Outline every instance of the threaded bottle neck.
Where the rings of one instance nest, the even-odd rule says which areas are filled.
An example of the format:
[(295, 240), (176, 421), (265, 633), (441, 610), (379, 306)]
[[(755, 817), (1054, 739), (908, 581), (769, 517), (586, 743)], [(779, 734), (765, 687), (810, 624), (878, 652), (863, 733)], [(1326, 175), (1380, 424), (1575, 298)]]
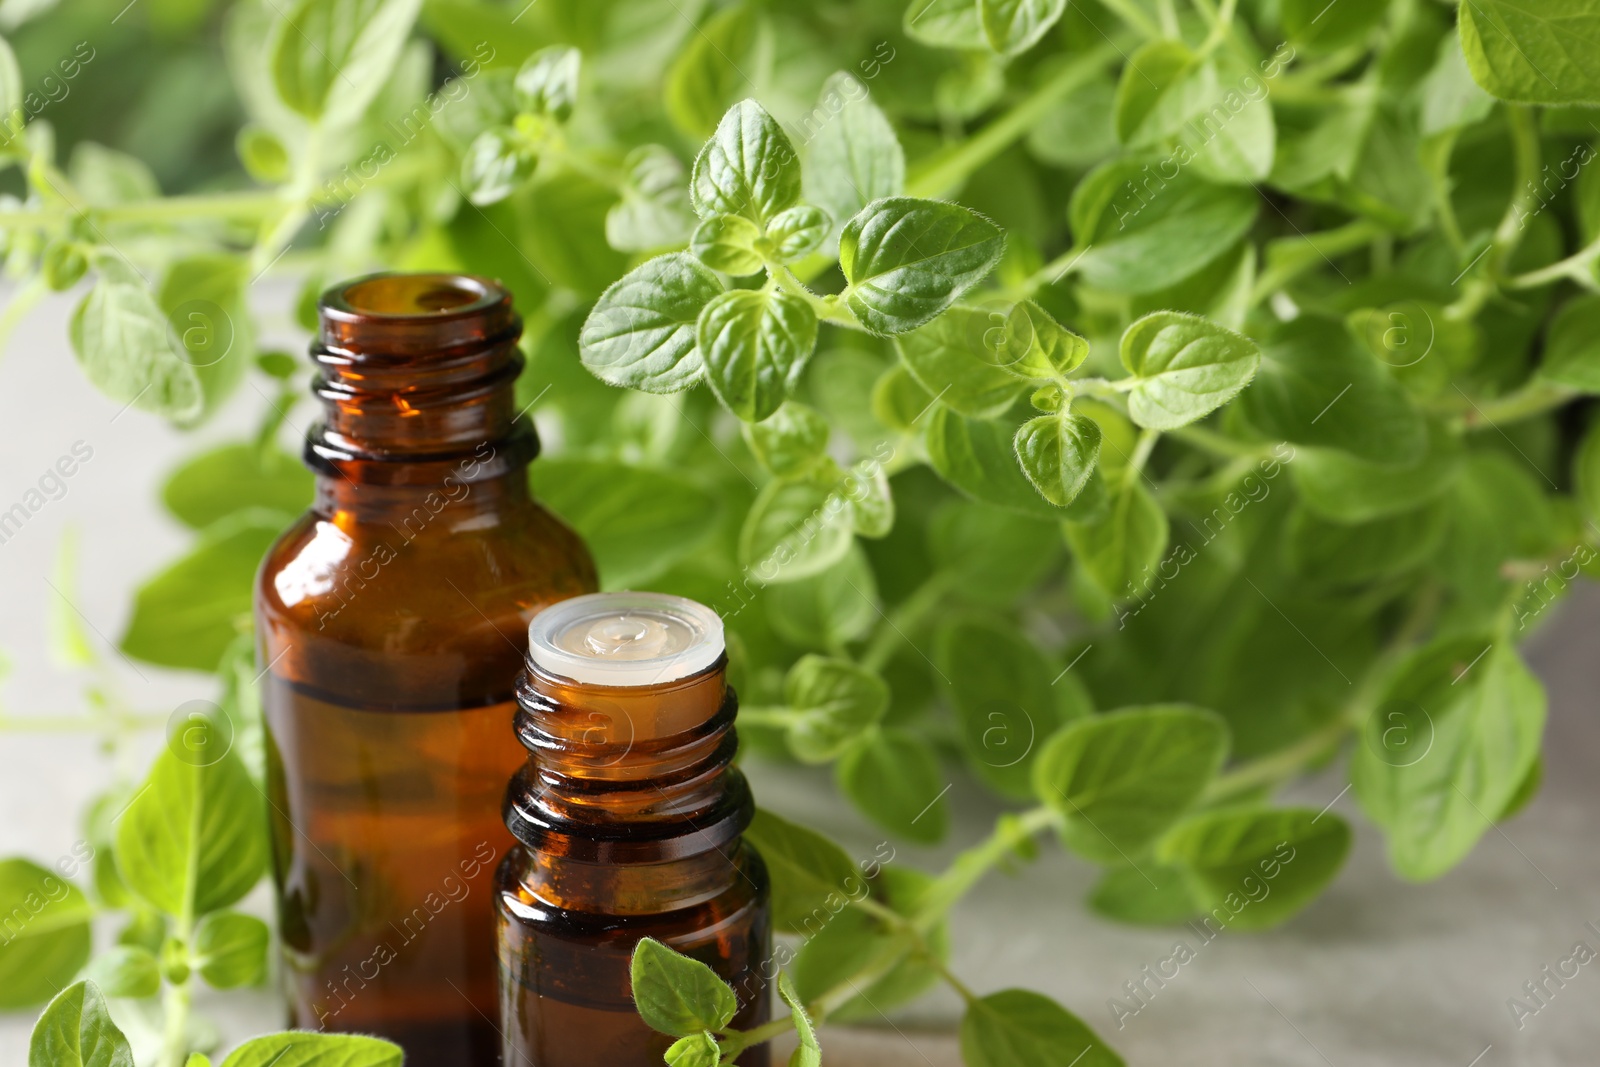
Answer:
[(324, 405), (324, 418), (309, 432), (304, 459), (315, 472), (352, 484), (434, 486), (467, 470), (472, 481), (499, 477), (523, 467), (539, 449), (530, 422), (517, 419), (513, 389), (523, 361), (516, 345), (522, 328), (508, 292), (495, 282), (473, 276), (442, 274), (380, 274), (344, 283), (325, 292), (319, 303), (319, 334), (310, 351), (318, 370), (312, 390)]
[(530, 849), (594, 863), (655, 863), (686, 858), (727, 847), (749, 823), (754, 807), (744, 776), (731, 764), (738, 746), (734, 723), (738, 700), (725, 681), (726, 657), (689, 678), (656, 686), (614, 687), (580, 685), (549, 675), (530, 665), (519, 683), (516, 731), (532, 757), (511, 783), (504, 808), (508, 827)]

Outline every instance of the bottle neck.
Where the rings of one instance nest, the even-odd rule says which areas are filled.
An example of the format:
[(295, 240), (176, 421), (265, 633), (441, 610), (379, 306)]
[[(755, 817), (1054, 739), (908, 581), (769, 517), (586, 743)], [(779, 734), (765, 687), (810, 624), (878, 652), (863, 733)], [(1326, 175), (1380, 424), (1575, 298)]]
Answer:
[(530, 422), (517, 416), (514, 384), (524, 364), (517, 345), (522, 326), (504, 289), (478, 278), (426, 275), (391, 275), (359, 280), (329, 291), (319, 306), (321, 328), (310, 353), (319, 370), (311, 388), (323, 406), (323, 417), (308, 434), (304, 460), (318, 474), (349, 487), (390, 486), (442, 492), (451, 486), (518, 477), (539, 448)]
[(515, 728), (532, 756), (508, 789), (505, 810), (508, 827), (533, 853), (604, 865), (654, 864), (703, 857), (708, 867), (729, 871), (728, 856), (755, 809), (745, 779), (732, 763), (738, 745), (734, 725), (737, 697), (725, 682), (726, 657), (695, 676), (665, 685), (622, 688), (577, 685), (549, 676), (531, 665), (519, 682)]

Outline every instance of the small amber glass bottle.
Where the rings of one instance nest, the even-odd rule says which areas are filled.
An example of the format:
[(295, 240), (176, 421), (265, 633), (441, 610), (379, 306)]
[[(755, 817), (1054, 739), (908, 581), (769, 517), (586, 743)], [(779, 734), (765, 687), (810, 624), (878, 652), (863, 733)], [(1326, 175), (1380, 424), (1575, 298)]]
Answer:
[(272, 548), (259, 575), (256, 594), (259, 650), (265, 681), (268, 793), (291, 1025), (378, 1034), (404, 1046), (408, 1063), (454, 1067), (491, 1067), (499, 1062), (492, 892), (493, 870), (513, 843), (500, 817), (503, 783), (527, 757), (511, 728), (526, 625), (549, 603), (595, 589), (595, 568), (580, 540), (530, 498), (525, 473), (538, 441), (514, 405), (520, 323), (505, 289), (484, 279), (446, 275), (380, 275), (337, 286), (322, 297), (314, 390), (325, 406), (324, 420), (309, 433), (304, 457), (316, 476), (315, 504)]
[[(631, 1000), (629, 968), (633, 948), (646, 935), (707, 964), (734, 987), (741, 1006), (732, 1026), (746, 1029), (768, 1019), (767, 970), (771, 936), (767, 873), (756, 851), (739, 837), (754, 812), (748, 785), (734, 765), (736, 696), (726, 683), (723, 627), (715, 612), (690, 600), (651, 593), (607, 593), (573, 598), (543, 612), (530, 626), (527, 670), (518, 688), (517, 732), (532, 755), (513, 780), (505, 798), (505, 820), (519, 841), (501, 865), (495, 881), (506, 1067), (657, 1067), (673, 1039), (648, 1029)], [(737, 1060), (747, 1067), (766, 1067), (767, 1051), (759, 1045)]]

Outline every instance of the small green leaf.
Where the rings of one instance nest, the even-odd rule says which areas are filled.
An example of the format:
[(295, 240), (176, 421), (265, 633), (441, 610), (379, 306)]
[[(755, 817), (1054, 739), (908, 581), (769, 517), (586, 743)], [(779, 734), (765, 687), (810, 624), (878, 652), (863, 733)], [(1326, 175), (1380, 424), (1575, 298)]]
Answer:
[(1040, 519), (1061, 519), (1067, 514), (1043, 498), (1024, 474), (1017, 461), (1014, 445), (1018, 422), (1006, 419), (970, 419), (938, 404), (925, 419), (927, 425), (926, 440), (930, 463), (941, 477), (968, 497)]
[(205, 720), (203, 732), (193, 722), (183, 735), (182, 744), (170, 743), (157, 758), (147, 781), (118, 821), (116, 844), (117, 865), (128, 886), (146, 902), (172, 916), (194, 917), (225, 907), (242, 898), (256, 884), (267, 864), (267, 830), (261, 795), (231, 747), (233, 732), (217, 720)]
[(1169, 178), (1158, 173), (1153, 179), (1144, 170), (1157, 165), (1138, 157), (1110, 160), (1089, 173), (1074, 190), (1068, 207), (1075, 245), (1083, 249), (1076, 268), (1091, 285), (1119, 293), (1139, 294), (1171, 287), (1228, 253), (1252, 226), (1260, 201), (1250, 188), (1210, 184), (1185, 167)]
[(906, 10), (903, 21), (904, 32), (912, 39), (936, 48), (975, 49), (985, 48), (988, 42), (975, 0), (913, 0)]
[(1319, 51), (1329, 51), (1347, 45), (1357, 43), (1378, 25), (1390, 6), (1383, 0), (1344, 0), (1331, 7), (1323, 0), (1284, 0), (1281, 11), (1282, 26), (1289, 39), (1300, 46), (1314, 46)]
[(1441, 638), (1410, 656), (1388, 682), (1364, 728), (1363, 737), (1352, 762), (1351, 777), (1356, 796), (1370, 817), (1386, 829), (1391, 863), (1402, 877), (1420, 881), (1439, 877), (1465, 857), (1515, 795), (1537, 757), (1546, 714), (1544, 689), (1511, 647), (1482, 637)]
[(299, 460), (274, 447), (265, 449), (246, 443), (224, 445), (191, 457), (169, 475), (161, 490), (163, 504), (175, 518), (194, 529), (202, 529), (224, 517), (249, 508), (263, 508), (294, 517), (311, 505), (312, 476)]
[(866, 538), (884, 538), (892, 531), (895, 520), (895, 504), (889, 482), (881, 463), (870, 458), (857, 462), (845, 472), (837, 488), (848, 501), (852, 527), (855, 533)]
[(229, 911), (206, 914), (195, 931), (192, 955), (203, 978), (214, 988), (222, 989), (258, 985), (265, 979), (270, 932), (265, 923), (255, 917)]
[(1004, 233), (992, 222), (961, 206), (946, 202), (893, 196), (871, 202), (846, 223), (840, 242), (840, 264), (848, 284), (843, 300), (864, 326), (880, 334), (904, 334), (933, 319), (992, 270), (1004, 252)]
[(1459, 436), (1437, 421), (1428, 424), (1427, 451), (1411, 464), (1401, 465), (1370, 462), (1338, 449), (1302, 447), (1293, 451), (1293, 460), (1288, 465), (1303, 505), (1328, 519), (1350, 523), (1364, 522), (1409, 510), (1450, 490), (1462, 469), (1463, 450)]
[(1128, 145), (1148, 145), (1173, 135), (1217, 93), (1215, 66), (1199, 58), (1181, 41), (1160, 38), (1143, 44), (1129, 59), (1118, 85), (1114, 111), (1114, 125), (1119, 140)]
[(161, 984), (161, 963), (152, 952), (140, 946), (118, 945), (96, 956), (86, 973), (108, 996), (130, 998), (143, 998), (152, 996), (159, 992)]
[(1238, 402), (1249, 424), (1265, 436), (1298, 444), (1341, 449), (1363, 460), (1394, 466), (1412, 465), (1424, 455), (1428, 444), (1427, 425), (1395, 378), (1340, 325), (1305, 314), (1285, 325), (1265, 347), (1256, 381)]
[(519, 134), (510, 128), (500, 127), (485, 130), (474, 139), (462, 160), (461, 178), (467, 198), (473, 205), (486, 206), (506, 199), (532, 177), (537, 160), (536, 156), (522, 140)]
[(1540, 376), (1552, 382), (1591, 394), (1600, 393), (1600, 320), (1600, 296), (1590, 295), (1576, 298), (1565, 303), (1547, 330)]
[(74, 146), (68, 167), (68, 176), (76, 190), (89, 203), (99, 207), (160, 198), (160, 188), (148, 165), (135, 156), (109, 148), (91, 141), (83, 141)]
[(378, 1038), (360, 1035), (291, 1031), (254, 1038), (237, 1047), (223, 1061), (220, 1067), (400, 1067), (404, 1053), (399, 1046)]
[(1537, 4), (1516, 3), (1505, 0), (1462, 0), (1458, 16), (1461, 46), (1474, 79), (1496, 98), (1524, 103), (1559, 105), (1600, 105), (1600, 59), (1590, 44), (1600, 38), (1600, 12), (1586, 0), (1546, 0)]
[(888, 707), (889, 688), (880, 676), (847, 660), (808, 654), (797, 660), (785, 678), (784, 695), (786, 703), (796, 713), (788, 728), (788, 744), (796, 756), (804, 762), (819, 763), (834, 759), (855, 740), (880, 721)]
[(828, 233), (831, 221), (827, 213), (816, 207), (801, 204), (782, 211), (769, 220), (766, 229), (766, 238), (772, 249), (773, 258), (780, 263), (790, 263), (811, 254), (819, 249)]
[(718, 500), (699, 484), (679, 472), (630, 465), (612, 461), (573, 458), (543, 459), (531, 466), (530, 481), (536, 496), (583, 537), (595, 558), (606, 588), (632, 588), (648, 582), (699, 547), (714, 529), (718, 515)]
[(791, 141), (772, 117), (755, 101), (746, 99), (730, 108), (696, 159), (691, 178), (691, 196), (696, 211), (703, 218), (715, 214), (740, 214), (763, 226), (799, 200), (801, 185), (800, 165)]
[(1232, 399), (1253, 379), (1260, 362), (1260, 349), (1253, 340), (1198, 316), (1169, 311), (1151, 313), (1128, 326), (1123, 335), (1119, 354), (1124, 367), (1138, 380), (1128, 398), (1129, 414), (1135, 423), (1146, 428), (1172, 430), (1198, 420)]
[(28, 1061), (29, 1067), (135, 1067), (132, 1051), (126, 1038), (111, 1019), (101, 992), (92, 982), (81, 981), (68, 987), (52, 999), (34, 1027), (30, 1041)]
[(1065, 535), (1077, 561), (1105, 594), (1116, 600), (1138, 595), (1146, 588), (1167, 547), (1170, 530), (1166, 514), (1139, 478), (1128, 479), (1115, 491), (1104, 515), (1091, 521), (1070, 521), (1064, 524)]
[(664, 146), (651, 144), (633, 148), (624, 160), (620, 199), (607, 210), (605, 230), (607, 242), (616, 250), (631, 252), (651, 252), (681, 245), (687, 241), (696, 222), (687, 191), (687, 172), (676, 156)]
[(717, 296), (703, 308), (697, 327), (696, 344), (705, 364), (707, 381), (717, 398), (740, 419), (756, 423), (775, 413), (795, 386), (816, 344), (817, 318), (809, 303), (803, 297), (778, 289), (772, 290), (733, 290)]
[(814, 832), (760, 808), (743, 836), (758, 850), (772, 877), (772, 916), (775, 929), (782, 932), (815, 934), (839, 909), (829, 905), (842, 898), (859, 898), (865, 881), (847, 854), (837, 845)]
[(728, 1025), (738, 1009), (734, 991), (707, 965), (675, 951), (658, 941), (647, 937), (640, 940), (633, 953), (630, 969), (632, 995), (642, 1020), (653, 1029), (674, 1036), (689, 1036), (706, 1030), (719, 1031)]
[(1032, 48), (1056, 24), (1067, 9), (1067, 0), (978, 0), (979, 18), (990, 47), (1002, 55), (1013, 56)]
[(92, 383), (114, 401), (148, 410), (179, 422), (194, 418), (202, 410), (204, 398), (196, 367), (180, 357), (168, 328), (168, 319), (132, 267), (106, 254), (99, 254), (94, 263), (101, 276), (76, 309), (69, 328), (71, 342), (81, 368)]
[(850, 504), (831, 478), (807, 477), (798, 479), (775, 479), (764, 487), (750, 508), (740, 533), (738, 558), (741, 568), (755, 580), (767, 584), (798, 581), (824, 571), (842, 559), (854, 542)]
[(1087, 482), (1098, 459), (1101, 442), (1101, 429), (1095, 421), (1083, 415), (1039, 415), (1021, 426), (1014, 440), (1014, 445), (1023, 473), (1044, 498), (1053, 504), (1064, 507), (1074, 500)]
[(1227, 752), (1228, 736), (1224, 722), (1212, 712), (1181, 705), (1154, 705), (1127, 709), (1070, 722), (1046, 742), (1034, 767), (1034, 788), (1040, 800), (1060, 811), (1062, 839), (1075, 851), (1097, 862), (1112, 864), (1137, 856), (1194, 804), (1220, 768)]
[(1190, 892), (1186, 875), (1179, 869), (1157, 864), (1146, 856), (1137, 865), (1106, 870), (1089, 897), (1090, 907), (1099, 914), (1117, 921), (1137, 925), (1172, 925), (1194, 916), (1199, 910)]
[(14, 1010), (46, 1001), (80, 971), (90, 956), (92, 906), (82, 891), (56, 873), (21, 857), (0, 860), (0, 916), (4, 916), (0, 946), (0, 1009)]
[(788, 1067), (821, 1067), (821, 1051), (812, 1021), (797, 993), (788, 973), (780, 971), (777, 982), (777, 986), (780, 997), (790, 1010), (792, 1019), (799, 1041), (799, 1045), (789, 1060)]
[(764, 592), (768, 621), (779, 636), (803, 648), (814, 649), (838, 648), (867, 635), (879, 618), (877, 584), (865, 554), (858, 545), (852, 545), (847, 553), (831, 566), (807, 578), (772, 585)]
[(421, 5), (421, 0), (300, 0), (284, 10), (280, 8), (265, 45), (274, 86), (282, 103), (301, 115), (330, 129), (346, 126), (360, 117), (383, 86), (399, 57)]
[(1011, 624), (978, 616), (949, 619), (937, 633), (934, 660), (952, 699), (964, 751), (972, 771), (998, 792), (1020, 799), (1032, 797), (1031, 768), (1043, 743), (1067, 718), (1052, 682), (1060, 675), (1026, 635)]
[(955, 411), (976, 419), (994, 418), (1011, 408), (1027, 387), (1003, 365), (1009, 362), (1005, 338), (1009, 336), (1006, 315), (974, 308), (956, 307), (916, 330), (896, 337), (893, 343), (905, 367), (928, 394)]
[(755, 245), (762, 237), (761, 226), (742, 215), (714, 214), (701, 221), (690, 238), (690, 250), (702, 263), (714, 270), (736, 276), (755, 274), (763, 268), (763, 260)]
[(1493, 109), (1494, 101), (1473, 79), (1458, 39), (1448, 34), (1440, 38), (1435, 64), (1419, 86), (1420, 102), (1419, 132), (1425, 136), (1470, 126), (1486, 118)]
[(1348, 824), (1336, 814), (1300, 808), (1262, 809), (1226, 809), (1197, 814), (1175, 827), (1156, 847), (1158, 861), (1183, 868), (1198, 908), (1210, 914), (1209, 925), (1242, 930), (1263, 930), (1287, 920), (1314, 900), (1337, 874), (1349, 849), (1351, 834)]
[(741, 424), (747, 442), (759, 461), (772, 473), (782, 476), (798, 474), (810, 466), (825, 453), (830, 431), (829, 422), (815, 409), (796, 401), (788, 401), (769, 418), (760, 422)]
[(696, 347), (696, 325), (703, 309), (724, 290), (716, 276), (693, 257), (681, 252), (652, 258), (622, 277), (603, 293), (584, 322), (579, 339), (580, 356), (585, 367), (607, 384), (655, 393), (673, 393), (698, 383), (704, 370), (700, 352)]
[(969, 1002), (961, 1023), (960, 1038), (963, 1061), (970, 1067), (1122, 1067), (1124, 1061), (1105, 1045), (1087, 1025), (1044, 995), (1023, 989), (1007, 989)]
[(943, 839), (949, 828), (949, 811), (943, 791), (948, 782), (930, 742), (913, 732), (896, 728), (882, 728), (868, 734), (846, 750), (835, 765), (838, 788), (868, 817), (900, 837), (922, 844), (934, 844)]
[(515, 78), (514, 86), (518, 107), (522, 112), (549, 117), (558, 122), (565, 122), (570, 116), (578, 95), (581, 54), (578, 49), (569, 46), (555, 45), (536, 51), (524, 61)]
[(817, 204), (829, 214), (835, 231), (873, 200), (902, 195), (905, 181), (905, 156), (888, 118), (871, 100), (866, 86), (853, 74), (841, 70), (830, 76), (823, 86), (817, 110), (823, 115), (813, 133), (808, 127), (802, 145), (804, 160), (803, 186), (806, 201)]
[(1422, 565), (1433, 556), (1445, 531), (1449, 512), (1442, 506), (1429, 504), (1365, 523), (1351, 524), (1327, 520), (1302, 507), (1292, 511), (1283, 544), (1285, 561), (1290, 572), (1310, 585), (1326, 587), (1387, 579), (1402, 575)]
[[(1050, 314), (1033, 301), (1029, 300), (1014, 304), (1005, 320), (1004, 342), (999, 361), (1004, 368), (1016, 376), (1033, 381), (1063, 377), (1081, 365), (1089, 352), (1088, 342), (1083, 338), (1061, 327)], [(985, 358), (990, 354), (985, 345)]]
[(721, 1062), (721, 1050), (714, 1036), (708, 1032), (703, 1032), (683, 1037), (673, 1043), (664, 1054), (665, 1062), (671, 1067), (717, 1067)]
[(207, 528), (188, 553), (140, 585), (136, 594), (133, 612), (119, 645), (129, 655), (158, 665), (212, 672), (238, 632), (238, 624), (250, 616), (255, 575), (261, 560), (290, 520), (285, 513), (252, 508), (234, 513)]

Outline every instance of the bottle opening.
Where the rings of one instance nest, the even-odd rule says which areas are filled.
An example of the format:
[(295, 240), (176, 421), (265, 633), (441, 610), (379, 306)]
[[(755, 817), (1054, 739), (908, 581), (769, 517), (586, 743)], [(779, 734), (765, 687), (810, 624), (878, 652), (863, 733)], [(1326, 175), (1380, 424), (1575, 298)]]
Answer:
[(535, 616), (529, 628), (529, 662), (546, 673), (581, 684), (611, 687), (657, 686), (687, 678), (712, 666), (723, 655), (725, 644), (722, 620), (709, 607), (681, 597), (645, 592), (609, 592), (581, 596), (558, 603)]
[(342, 303), (346, 309), (359, 314), (391, 316), (425, 316), (471, 309), (475, 305), (486, 307), (498, 300), (499, 293), (480, 280), (468, 275), (425, 274), (392, 274), (371, 276), (342, 287), (329, 303)]

